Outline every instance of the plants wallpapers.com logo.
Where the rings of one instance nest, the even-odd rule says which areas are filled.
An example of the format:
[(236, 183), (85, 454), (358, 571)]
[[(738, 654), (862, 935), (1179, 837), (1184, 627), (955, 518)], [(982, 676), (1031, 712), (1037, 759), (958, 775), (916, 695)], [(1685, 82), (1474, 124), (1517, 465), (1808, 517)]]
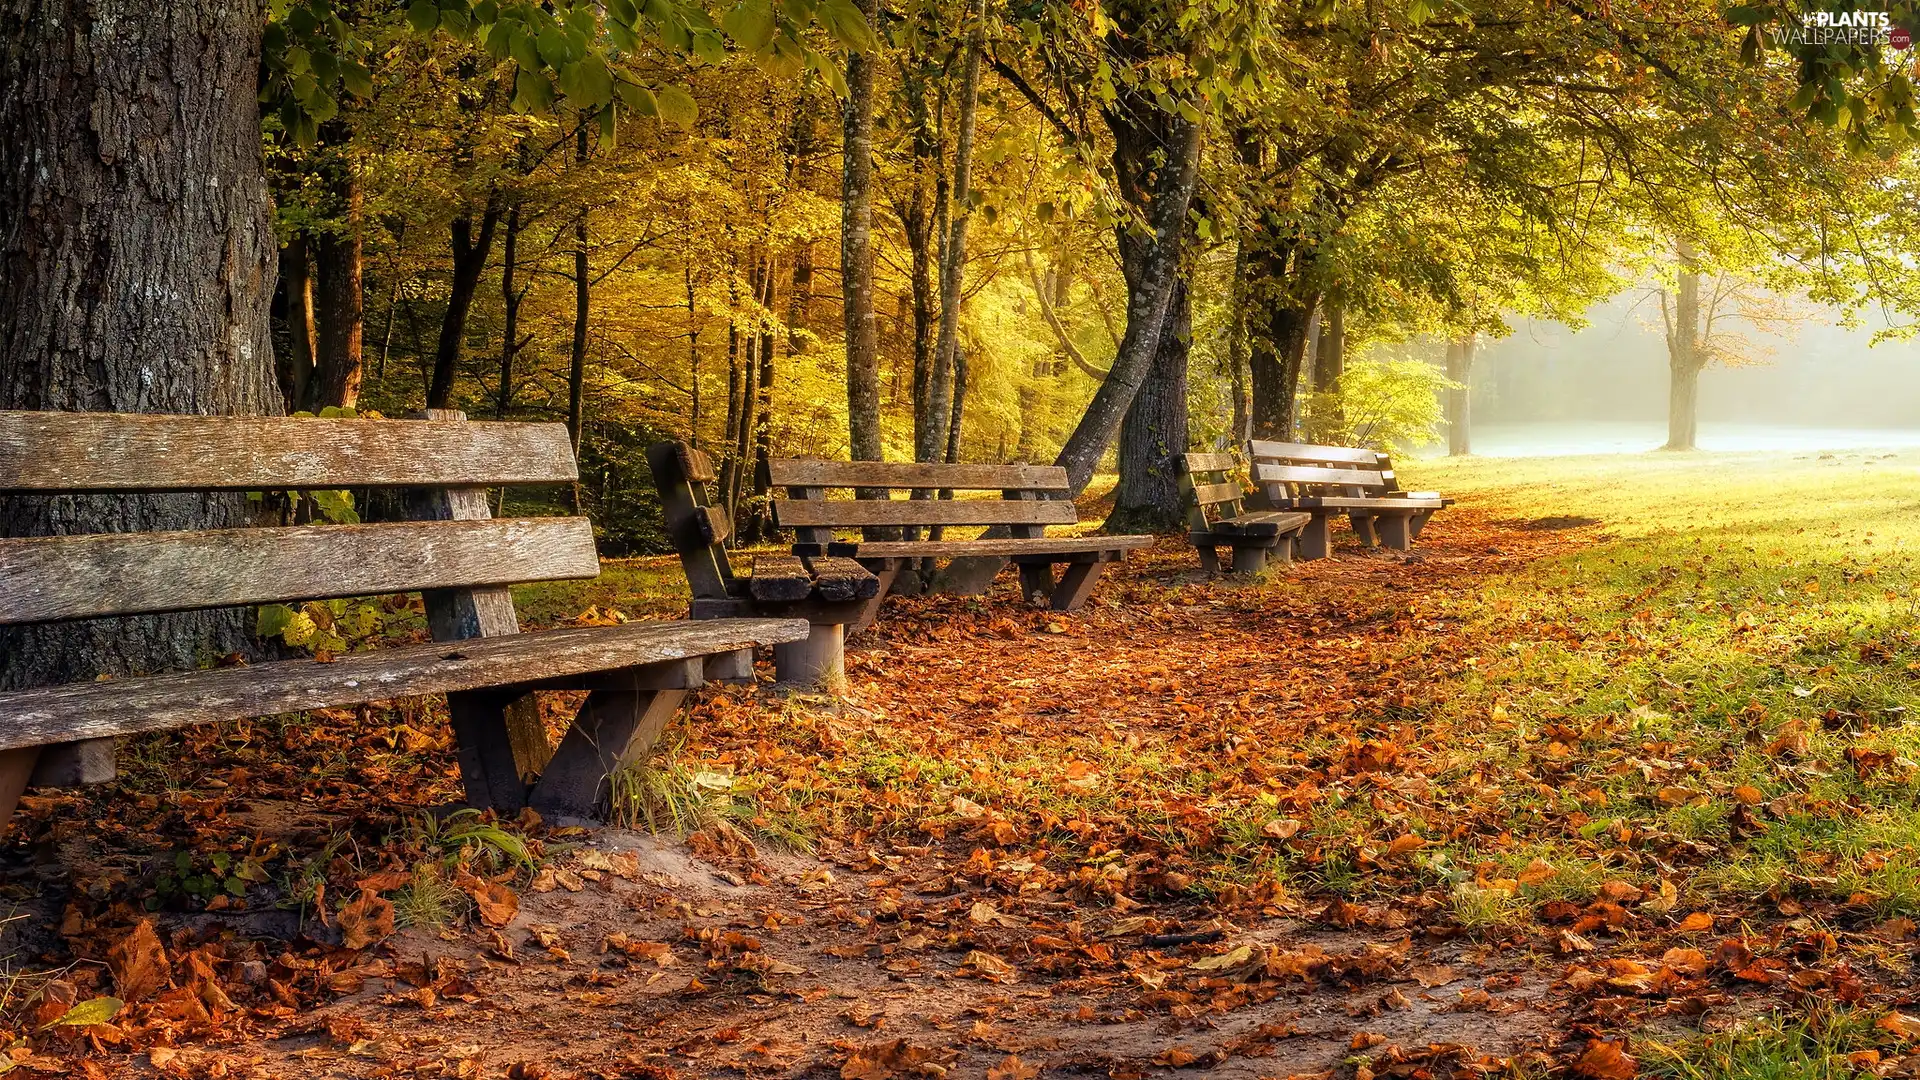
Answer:
[(1775, 44), (1785, 46), (1842, 44), (1864, 46), (1884, 46), (1903, 51), (1911, 46), (1913, 38), (1910, 29), (1893, 26), (1889, 12), (1868, 10), (1807, 11), (1797, 24), (1776, 25), (1769, 30)]

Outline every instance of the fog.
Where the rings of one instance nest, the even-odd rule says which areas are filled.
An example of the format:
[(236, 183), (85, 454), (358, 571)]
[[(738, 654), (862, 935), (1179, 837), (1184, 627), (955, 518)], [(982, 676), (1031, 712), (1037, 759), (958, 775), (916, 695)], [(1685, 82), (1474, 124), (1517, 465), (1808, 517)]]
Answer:
[[(1589, 310), (1589, 326), (1577, 331), (1555, 321), (1515, 319), (1510, 337), (1482, 343), (1475, 364), (1473, 450), (1479, 454), (1504, 455), (1644, 451), (1665, 440), (1668, 373), (1658, 302), (1638, 288)], [(1763, 334), (1742, 323), (1736, 326), (1763, 354), (1760, 364), (1732, 368), (1713, 365), (1701, 373), (1699, 443), (1703, 450), (1813, 449), (1920, 445), (1920, 341), (1893, 341), (1870, 347), (1873, 323), (1852, 330), (1838, 326), (1832, 312), (1806, 307), (1790, 338)]]

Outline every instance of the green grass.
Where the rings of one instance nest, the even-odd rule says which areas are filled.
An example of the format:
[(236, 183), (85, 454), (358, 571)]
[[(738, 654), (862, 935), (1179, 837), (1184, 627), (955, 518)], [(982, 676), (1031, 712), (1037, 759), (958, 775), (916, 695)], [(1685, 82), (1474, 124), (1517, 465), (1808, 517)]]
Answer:
[[(1689, 882), (1702, 897), (1745, 901), (1782, 885), (1829, 900), (1863, 902), (1880, 916), (1920, 913), (1920, 849), (1915, 849), (1920, 700), (1915, 551), (1920, 550), (1920, 455), (1843, 452), (1831, 454), (1663, 454), (1555, 459), (1438, 461), (1415, 464), (1411, 480), (1513, 524), (1568, 517), (1598, 518), (1603, 540), (1499, 579), (1471, 594), (1434, 598), (1434, 613), (1465, 621), (1468, 631), (1504, 645), (1461, 674), (1449, 708), (1461, 720), (1501, 704), (1510, 720), (1491, 727), (1485, 755), (1540, 767), (1535, 732), (1547, 723), (1601, 734), (1574, 747), (1555, 783), (1562, 791), (1599, 793), (1585, 811), (1600, 822), (1711, 845), (1719, 854)], [(1783, 811), (1761, 814), (1766, 832), (1733, 838), (1733, 786), (1750, 785)], [(1675, 806), (1661, 801), (1661, 787), (1698, 789), (1702, 798)], [(1512, 791), (1504, 799), (1516, 812), (1539, 813), (1541, 800)], [(1859, 771), (1847, 752), (1890, 755), (1885, 764)]]
[(1668, 1080), (1846, 1080), (1877, 1075), (1872, 1069), (1883, 1053), (1890, 1058), (1899, 1054), (1888, 1034), (1875, 1028), (1870, 1017), (1855, 1012), (1816, 1010), (1803, 1018), (1790, 1019), (1774, 1015), (1749, 1019), (1730, 1031), (1669, 1042), (1647, 1039), (1633, 1046), (1641, 1061), (1643, 1076)]

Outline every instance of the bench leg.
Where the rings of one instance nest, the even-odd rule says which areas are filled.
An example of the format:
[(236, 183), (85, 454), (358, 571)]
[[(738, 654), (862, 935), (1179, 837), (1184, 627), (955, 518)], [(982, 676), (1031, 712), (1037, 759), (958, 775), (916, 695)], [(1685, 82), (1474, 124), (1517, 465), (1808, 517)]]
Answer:
[(644, 759), (687, 696), (687, 689), (647, 690), (592, 690), (531, 794), (530, 803), (544, 818), (599, 818), (610, 789), (609, 775), (620, 766)]
[(1327, 515), (1317, 513), (1302, 529), (1299, 541), (1299, 555), (1304, 560), (1315, 560), (1329, 557), (1331, 553), (1330, 526)]
[(0, 752), (0, 825), (4, 825), (11, 817), (34, 771), (35, 765), (42, 751), (42, 747), (25, 747)]
[(1411, 516), (1410, 523), (1410, 534), (1412, 538), (1417, 539), (1431, 515), (1431, 511), (1422, 511)]
[(1262, 547), (1246, 546), (1237, 546), (1232, 549), (1232, 569), (1235, 574), (1256, 574), (1264, 568), (1267, 556), (1267, 549)]
[(1085, 604), (1106, 565), (1102, 560), (1069, 563), (1051, 593), (1051, 608), (1056, 611), (1075, 611)]
[(1204, 572), (1219, 574), (1220, 566), (1217, 550), (1210, 546), (1201, 546), (1196, 548), (1200, 564)]
[(1382, 544), (1389, 549), (1407, 551), (1411, 546), (1411, 534), (1409, 514), (1379, 514), (1375, 519)]
[(1023, 600), (1030, 602), (1044, 602), (1050, 598), (1055, 588), (1054, 570), (1050, 563), (1020, 563), (1018, 569)]
[(809, 637), (801, 641), (775, 644), (774, 651), (776, 678), (782, 683), (805, 684), (823, 684), (836, 689), (845, 682), (844, 653), (844, 626), (840, 624), (817, 624), (812, 626)]
[(1277, 543), (1268, 550), (1268, 559), (1270, 564), (1275, 563), (1288, 566), (1293, 561), (1295, 548), (1298, 540), (1297, 534), (1287, 534), (1279, 537)]
[(56, 744), (42, 747), (29, 781), (28, 787), (69, 787), (102, 784), (114, 780), (117, 771), (115, 738), (108, 737)]
[(1379, 546), (1380, 540), (1376, 527), (1376, 519), (1373, 514), (1361, 513), (1350, 513), (1349, 518), (1352, 529), (1356, 536), (1366, 545), (1370, 547)]
[(482, 809), (490, 808), (504, 816), (516, 815), (526, 804), (526, 789), (516, 751), (516, 740), (509, 725), (508, 709), (522, 694), (490, 690), (451, 692), (447, 696), (451, 726), (455, 736), (459, 763), (468, 805)]
[(875, 596), (863, 606), (854, 621), (845, 631), (846, 636), (857, 635), (870, 627), (877, 618), (882, 603), (893, 590), (908, 565), (905, 559), (888, 559), (876, 568), (870, 564), (864, 564), (878, 579), (878, 587)]

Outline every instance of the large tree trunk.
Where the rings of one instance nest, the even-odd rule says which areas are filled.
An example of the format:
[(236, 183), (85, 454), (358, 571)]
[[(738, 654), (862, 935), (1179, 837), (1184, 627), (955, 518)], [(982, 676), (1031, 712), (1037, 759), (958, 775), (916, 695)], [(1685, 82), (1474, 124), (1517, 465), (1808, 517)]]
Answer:
[[(1201, 126), (1176, 114), (1161, 113), (1145, 95), (1130, 95), (1129, 107), (1108, 113), (1117, 143), (1115, 152), (1131, 201), (1145, 209), (1151, 235), (1128, 242), (1129, 224), (1116, 226), (1123, 253), (1133, 246), (1138, 254), (1121, 259), (1128, 287), (1127, 325), (1114, 361), (1054, 463), (1067, 469), (1073, 494), (1085, 489), (1158, 354), (1185, 247), (1186, 218), (1197, 182)], [(1149, 172), (1138, 166), (1161, 153), (1165, 158)], [(1141, 117), (1153, 119), (1152, 131)]]
[(951, 424), (958, 346), (958, 326), (967, 249), (966, 236), (971, 216), (970, 183), (978, 97), (979, 75), (986, 23), (984, 0), (970, 0), (967, 15), (969, 34), (962, 64), (953, 180), (950, 198), (950, 225), (943, 239), (940, 264), (940, 323), (927, 400), (928, 420), (924, 444), (917, 447), (921, 461), (939, 461), (948, 447), (948, 430)]
[[(269, 324), (275, 257), (255, 95), (264, 12), (258, 2), (98, 6), (53, 0), (10, 5), (0, 23), (0, 322), (0, 409), (253, 414), (280, 413)], [(188, 666), (249, 647), (247, 611), (227, 610), (0, 629), (0, 689), (87, 679)], [(0, 536), (215, 528), (249, 523), (251, 514), (241, 496), (178, 495), (151, 497), (0, 497)]]
[(291, 412), (306, 408), (308, 387), (313, 375), (317, 347), (314, 311), (314, 289), (309, 239), (304, 231), (295, 231), (281, 250), (279, 257), (280, 286), (285, 298), (285, 313), (289, 335), (289, 347), (276, 357), (276, 377), (286, 411)]
[(1669, 435), (1664, 450), (1695, 450), (1697, 443), (1697, 415), (1698, 379), (1705, 359), (1699, 336), (1699, 275), (1691, 244), (1682, 240), (1676, 247), (1680, 266), (1672, 323), (1666, 328), (1670, 368)]
[(1470, 334), (1448, 344), (1446, 374), (1457, 385), (1447, 391), (1446, 402), (1449, 456), (1465, 456), (1471, 454), (1471, 384), (1472, 362), (1477, 343), (1477, 335)]
[(1255, 438), (1287, 441), (1293, 439), (1297, 428), (1296, 397), (1306, 350), (1307, 332), (1312, 313), (1313, 302), (1283, 301), (1267, 312), (1265, 333), (1254, 333), (1249, 352), (1249, 371), (1252, 388), (1252, 431)]
[(315, 236), (317, 357), (307, 408), (317, 412), (326, 407), (354, 408), (360, 391), (363, 373), (363, 264), (362, 187), (352, 162), (343, 153), (329, 167), (330, 202), (337, 219), (335, 226)]
[[(878, 351), (874, 307), (873, 241), (872, 234), (874, 95), (876, 51), (849, 53), (847, 68), (848, 95), (843, 111), (842, 236), (841, 252), (843, 309), (851, 460), (882, 460), (883, 448), (880, 417)], [(879, 27), (879, 0), (862, 0), (860, 5), (870, 27)]]
[(1346, 337), (1343, 306), (1330, 301), (1324, 305), (1313, 369), (1313, 385), (1316, 392), (1329, 393), (1334, 391), (1345, 368), (1345, 347)]
[(1104, 527), (1110, 533), (1171, 532), (1185, 519), (1178, 484), (1177, 456), (1187, 451), (1189, 438), (1187, 381), (1191, 328), (1190, 292), (1183, 274), (1176, 287), (1153, 366), (1133, 401), (1121, 426), (1118, 451), (1119, 481), (1114, 493), (1114, 508)]
[(457, 216), (450, 225), (450, 245), (452, 256), (452, 272), (448, 300), (438, 339), (427, 394), (427, 407), (438, 409), (452, 408), (453, 392), (459, 364), (464, 347), (466, 321), (489, 255), (496, 226), (502, 207), (502, 195), (496, 190), (490, 196), (476, 229), (472, 213)]

